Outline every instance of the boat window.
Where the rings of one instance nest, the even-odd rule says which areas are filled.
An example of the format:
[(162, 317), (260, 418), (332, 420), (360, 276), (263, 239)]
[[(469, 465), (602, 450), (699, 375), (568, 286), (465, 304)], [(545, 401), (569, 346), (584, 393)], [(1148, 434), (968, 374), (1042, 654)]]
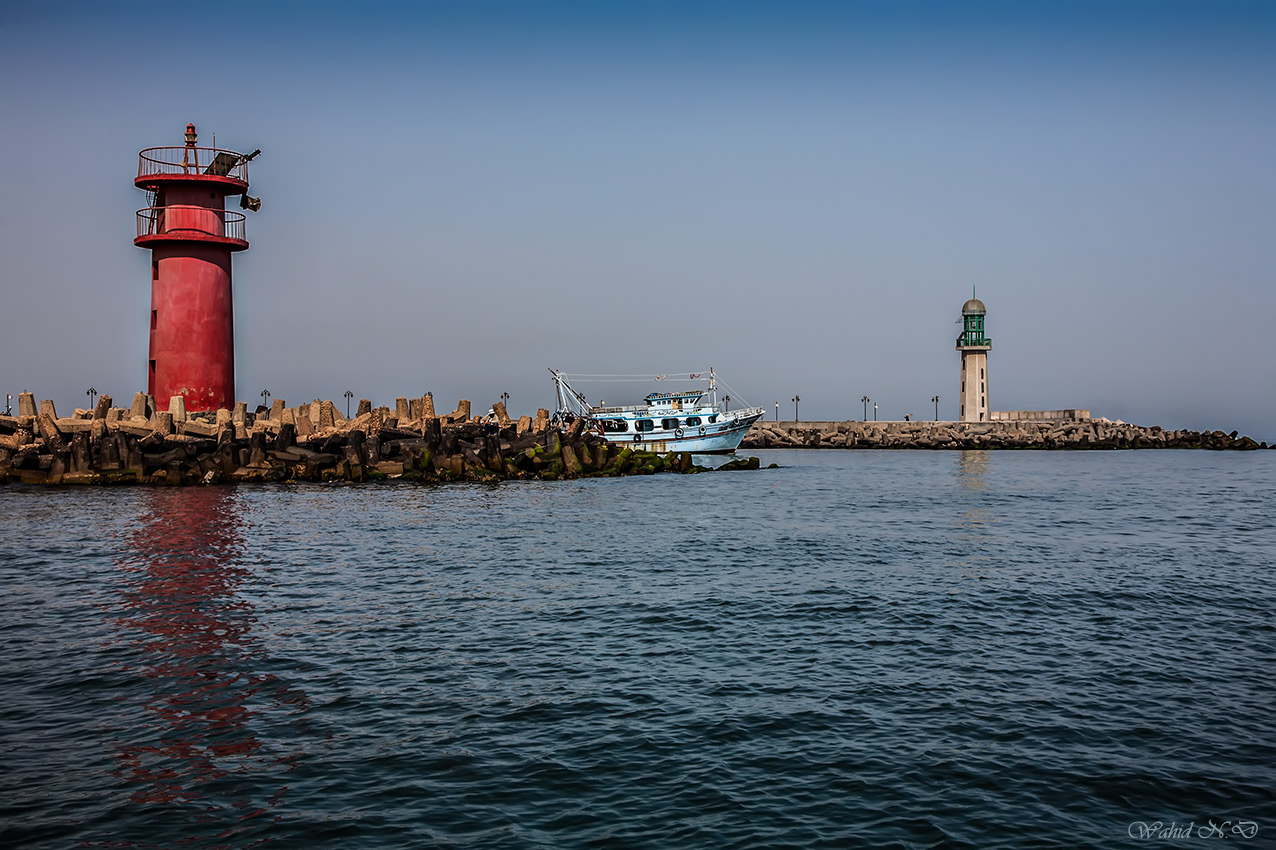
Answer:
[(604, 433), (619, 433), (628, 431), (628, 424), (625, 420), (615, 419), (600, 419)]
[(708, 420), (710, 424), (716, 423), (717, 419), (717, 415), (711, 415)]
[(701, 423), (701, 417), (688, 417), (685, 424), (689, 427), (699, 426)]
[(655, 429), (653, 420), (647, 419), (639, 419), (635, 421), (635, 430), (642, 432), (649, 432)]
[(662, 420), (662, 427), (667, 430), (672, 430), (679, 427), (679, 420), (676, 418), (666, 418)]

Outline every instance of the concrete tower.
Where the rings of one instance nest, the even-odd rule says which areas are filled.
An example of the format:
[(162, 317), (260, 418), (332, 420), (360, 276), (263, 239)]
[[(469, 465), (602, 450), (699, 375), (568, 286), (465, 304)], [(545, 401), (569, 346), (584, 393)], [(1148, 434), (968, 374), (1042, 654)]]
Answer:
[(984, 335), (986, 308), (982, 301), (973, 297), (963, 305), (962, 314), (963, 331), (956, 341), (956, 349), (961, 352), (961, 383), (959, 420), (963, 422), (990, 422), (987, 386), (987, 353), (991, 347), (991, 339)]
[(138, 211), (135, 245), (152, 250), (150, 335), (147, 389), (161, 409), (167, 409), (171, 396), (184, 396), (187, 410), (196, 411), (232, 407), (235, 401), (231, 253), (247, 249), (244, 213), (225, 210), (225, 197), (242, 194), (241, 208), (257, 209), (261, 202), (248, 196), (248, 162), (257, 155), (198, 147), (194, 124), (186, 125), (185, 146), (149, 148), (140, 152), (136, 186), (148, 192), (148, 206)]

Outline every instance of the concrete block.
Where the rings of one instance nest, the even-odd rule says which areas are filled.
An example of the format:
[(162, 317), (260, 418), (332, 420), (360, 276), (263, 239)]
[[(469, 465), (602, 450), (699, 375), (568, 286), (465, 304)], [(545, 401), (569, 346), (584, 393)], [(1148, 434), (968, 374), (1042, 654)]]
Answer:
[(33, 393), (29, 392), (21, 392), (19, 395), (19, 416), (27, 416), (36, 417), (38, 413)]
[(174, 423), (180, 423), (185, 422), (187, 418), (187, 414), (185, 402), (185, 397), (180, 395), (170, 397), (168, 411), (172, 417)]

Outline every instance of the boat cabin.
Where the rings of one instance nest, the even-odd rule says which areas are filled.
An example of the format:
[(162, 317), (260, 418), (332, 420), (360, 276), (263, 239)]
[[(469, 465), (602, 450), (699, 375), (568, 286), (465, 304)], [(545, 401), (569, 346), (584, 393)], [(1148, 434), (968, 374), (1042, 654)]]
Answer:
[(714, 413), (706, 415), (694, 415), (682, 417), (669, 415), (638, 416), (632, 419), (624, 418), (598, 418), (597, 422), (601, 425), (604, 433), (648, 433), (656, 430), (673, 431), (682, 428), (694, 428), (718, 422), (718, 415)]
[(649, 408), (657, 408), (668, 407), (674, 410), (678, 410), (685, 406), (695, 406), (703, 396), (705, 392), (692, 390), (672, 393), (651, 393), (645, 397), (645, 401)]

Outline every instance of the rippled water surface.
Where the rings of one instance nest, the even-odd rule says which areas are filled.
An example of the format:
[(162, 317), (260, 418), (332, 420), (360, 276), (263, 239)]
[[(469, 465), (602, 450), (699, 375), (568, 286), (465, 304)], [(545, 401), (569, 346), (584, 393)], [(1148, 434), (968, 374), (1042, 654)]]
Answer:
[(1173, 452), (1045, 453), (757, 451), (781, 470), (546, 483), (82, 490), (0, 487), (0, 696), (0, 845), (43, 848), (388, 847), (952, 847), (1199, 846), (1210, 839), (1140, 839), (1135, 823), (1247, 825), (1223, 844), (1276, 847), (1276, 453)]

